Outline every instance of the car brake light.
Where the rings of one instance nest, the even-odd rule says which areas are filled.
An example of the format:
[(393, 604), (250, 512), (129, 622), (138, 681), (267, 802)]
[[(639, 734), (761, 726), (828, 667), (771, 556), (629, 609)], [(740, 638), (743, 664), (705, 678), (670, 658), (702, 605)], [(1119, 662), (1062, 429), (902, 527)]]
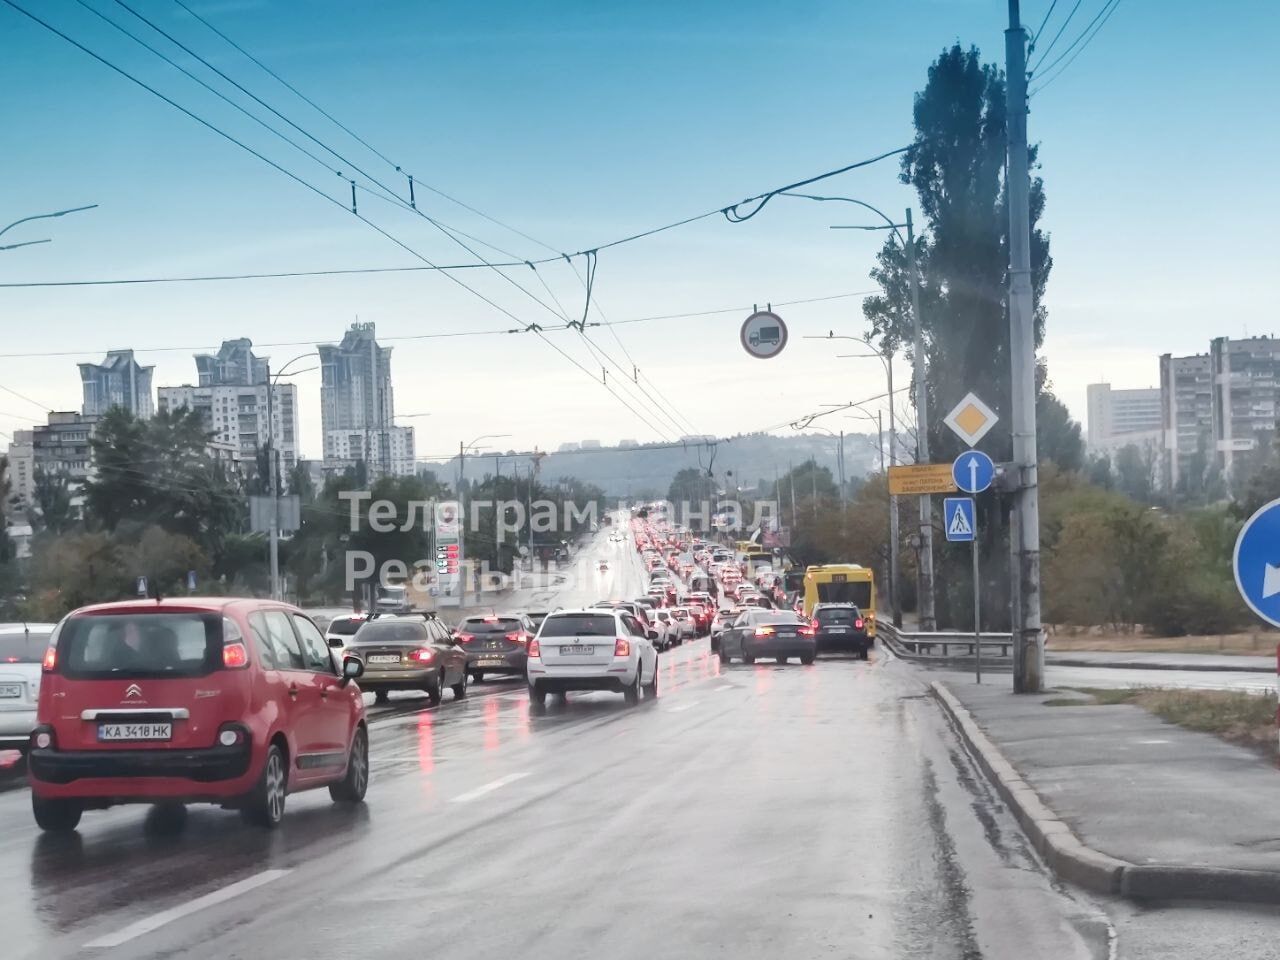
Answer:
[(428, 648), (421, 648), (411, 651), (408, 655), (408, 659), (421, 663), (431, 663), (434, 659), (435, 655), (434, 651)]
[(856, 629), (863, 629), (865, 625), (865, 621), (861, 618), (857, 618), (854, 624)]
[(44, 672), (52, 672), (56, 666), (56, 646), (49, 646), (44, 655), (42, 663), (42, 668)]
[(224, 668), (242, 668), (248, 665), (248, 654), (245, 645), (239, 641), (223, 645), (222, 654)]
[(798, 633), (803, 636), (814, 636), (816, 633), (816, 627), (812, 625), (798, 627)]
[(498, 618), (496, 615), (488, 615), (483, 618), (484, 622), (489, 623), (497, 622)]
[(768, 626), (760, 626), (755, 629), (755, 636), (759, 637), (772, 636), (775, 632), (775, 628)]
[(518, 631), (506, 634), (506, 639), (513, 642), (524, 643), (528, 641), (528, 637), (523, 631)]
[(473, 635), (466, 633), (459, 632), (454, 634), (454, 638), (461, 643), (469, 643), (475, 639)]
[(619, 638), (615, 641), (614, 657), (626, 657), (630, 655), (630, 644), (627, 639)]

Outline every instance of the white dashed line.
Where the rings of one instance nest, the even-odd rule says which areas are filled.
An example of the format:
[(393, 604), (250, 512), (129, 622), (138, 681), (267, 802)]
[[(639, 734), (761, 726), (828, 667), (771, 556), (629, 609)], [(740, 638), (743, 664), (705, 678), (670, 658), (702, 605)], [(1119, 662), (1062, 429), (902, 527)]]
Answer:
[(173, 908), (146, 917), (116, 932), (89, 942), (84, 945), (86, 949), (115, 947), (155, 930), (174, 921), (233, 898), (280, 878), (292, 871), (286, 869), (271, 869), (256, 874)]
[(713, 688), (713, 692), (723, 692), (735, 689), (735, 687), (731, 684), (724, 685)]
[(700, 701), (694, 701), (686, 703), (671, 708), (668, 712), (672, 712), (672, 713), (685, 711), (697, 706)]
[(519, 772), (502, 777), (453, 798), (450, 802), (457, 803), (468, 802), (477, 799), (529, 775), (527, 772)]

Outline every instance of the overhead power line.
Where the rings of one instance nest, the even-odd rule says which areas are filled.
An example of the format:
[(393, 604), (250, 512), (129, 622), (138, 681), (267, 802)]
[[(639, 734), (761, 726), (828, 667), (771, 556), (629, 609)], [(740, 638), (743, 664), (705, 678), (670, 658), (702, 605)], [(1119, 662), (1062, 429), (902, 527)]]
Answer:
[[(1028, 95), (1033, 96), (1041, 91), (1065, 72), (1079, 55), (1083, 52), (1102, 29), (1118, 7), (1121, 0), (1109, 0), (1082, 33), (1060, 56), (1042, 70), (1047, 76)], [(1053, 69), (1061, 62), (1060, 68)]]
[[(1081, 5), (1084, 0), (1076, 0), (1076, 2), (1068, 13), (1065, 19), (1054, 35), (1048, 46), (1044, 49), (1040, 55), (1040, 62), (1042, 62), (1052, 51)], [(1033, 65), (1028, 62), (1028, 69), (1033, 70)]]

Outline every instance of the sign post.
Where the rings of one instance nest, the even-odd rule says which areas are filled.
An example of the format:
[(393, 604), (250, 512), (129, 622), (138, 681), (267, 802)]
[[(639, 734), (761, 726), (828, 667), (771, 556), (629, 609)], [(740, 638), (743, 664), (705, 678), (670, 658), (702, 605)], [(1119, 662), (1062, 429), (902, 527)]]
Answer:
[[(948, 498), (947, 503), (957, 503), (955, 511), (943, 510), (947, 520), (947, 539), (971, 542), (972, 555), (976, 681), (981, 684), (981, 587), (976, 498)], [(952, 465), (952, 476), (958, 490), (975, 496), (989, 488), (995, 476), (995, 464), (983, 451), (971, 450), (960, 455)]]

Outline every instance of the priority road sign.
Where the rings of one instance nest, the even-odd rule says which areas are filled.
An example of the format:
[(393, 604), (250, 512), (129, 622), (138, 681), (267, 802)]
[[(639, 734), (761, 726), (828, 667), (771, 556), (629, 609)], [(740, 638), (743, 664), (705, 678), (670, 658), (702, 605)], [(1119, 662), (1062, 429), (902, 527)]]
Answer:
[(1268, 503), (1255, 512), (1243, 526), (1236, 542), (1233, 557), (1233, 569), (1237, 587), (1246, 604), (1262, 619), (1280, 627), (1280, 498)]
[(978, 397), (970, 391), (944, 419), (944, 423), (970, 447), (976, 445), (996, 423), (1000, 418)]
[(980, 450), (971, 450), (957, 457), (952, 466), (953, 478), (957, 488), (966, 493), (975, 494), (987, 490), (993, 481), (995, 473), (995, 466), (990, 456)]
[(944, 526), (947, 540), (951, 542), (974, 542), (976, 535), (976, 527), (974, 501), (971, 497), (949, 497), (944, 499)]

